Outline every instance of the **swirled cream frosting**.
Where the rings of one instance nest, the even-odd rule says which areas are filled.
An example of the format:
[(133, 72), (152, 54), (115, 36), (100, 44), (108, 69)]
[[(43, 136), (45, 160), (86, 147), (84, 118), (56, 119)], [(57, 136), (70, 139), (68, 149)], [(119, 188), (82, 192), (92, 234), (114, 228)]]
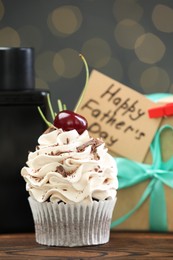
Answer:
[(114, 159), (109, 155), (104, 143), (98, 139), (92, 138), (89, 135), (88, 131), (86, 130), (80, 135), (76, 130), (64, 131), (62, 129), (52, 128), (52, 129), (44, 133), (39, 137), (37, 146), (35, 151), (29, 153), (27, 162), (25, 167), (22, 168), (21, 173), (26, 182), (26, 189), (33, 198), (39, 202), (49, 201), (54, 202), (77, 203), (84, 202), (88, 203), (94, 200), (103, 200), (111, 198), (115, 199), (118, 185), (117, 176), (117, 168)]

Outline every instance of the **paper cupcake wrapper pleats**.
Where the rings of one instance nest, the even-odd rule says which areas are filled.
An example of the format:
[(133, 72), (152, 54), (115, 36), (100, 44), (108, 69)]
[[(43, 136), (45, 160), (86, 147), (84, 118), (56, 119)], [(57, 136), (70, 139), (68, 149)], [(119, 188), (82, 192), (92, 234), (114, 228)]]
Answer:
[(40, 203), (29, 197), (29, 201), (32, 212), (35, 225), (36, 241), (41, 244), (52, 246), (66, 246), (70, 247), (79, 246), (85, 246), (90, 245), (103, 244), (109, 241), (110, 233), (110, 226), (112, 217), (112, 213), (115, 205), (116, 200), (94, 201), (91, 203), (86, 205), (84, 204), (73, 204), (73, 205), (61, 203), (59, 204), (48, 202)]

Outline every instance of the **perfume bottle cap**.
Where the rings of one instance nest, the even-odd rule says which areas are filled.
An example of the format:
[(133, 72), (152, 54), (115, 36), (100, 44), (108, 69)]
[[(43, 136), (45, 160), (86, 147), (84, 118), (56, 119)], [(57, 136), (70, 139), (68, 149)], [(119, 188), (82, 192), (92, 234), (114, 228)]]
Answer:
[(35, 87), (34, 63), (34, 50), (33, 48), (11, 47), (0, 47), (0, 91), (3, 90), (9, 90), (13, 91), (20, 90), (33, 90)]

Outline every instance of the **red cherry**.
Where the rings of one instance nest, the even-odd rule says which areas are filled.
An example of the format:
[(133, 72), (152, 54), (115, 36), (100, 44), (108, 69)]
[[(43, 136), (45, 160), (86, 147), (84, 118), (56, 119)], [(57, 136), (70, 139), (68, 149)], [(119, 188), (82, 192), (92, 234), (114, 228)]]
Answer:
[(56, 116), (54, 120), (54, 126), (58, 128), (62, 128), (65, 131), (69, 131), (75, 129), (76, 129), (79, 134), (82, 134), (87, 128), (88, 124), (86, 119), (82, 116), (72, 111), (66, 110), (62, 110), (64, 111), (59, 112)]

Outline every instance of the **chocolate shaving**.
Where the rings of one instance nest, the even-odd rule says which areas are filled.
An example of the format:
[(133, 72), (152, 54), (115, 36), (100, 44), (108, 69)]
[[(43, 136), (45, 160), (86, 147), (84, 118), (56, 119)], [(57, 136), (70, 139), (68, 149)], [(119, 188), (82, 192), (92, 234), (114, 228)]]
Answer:
[(108, 178), (107, 177), (104, 181), (105, 184), (109, 183), (110, 179)]
[(91, 151), (94, 155), (94, 159), (97, 160), (101, 159), (100, 158), (98, 155), (96, 150), (98, 146), (101, 146), (99, 145), (104, 144), (102, 143), (104, 142), (99, 139), (93, 139), (95, 138), (92, 139), (89, 141), (85, 143), (78, 147), (77, 148), (77, 152), (82, 152), (86, 149), (85, 148), (91, 145)]
[(93, 169), (97, 172), (103, 172), (100, 170), (100, 166), (99, 165)]
[(72, 151), (57, 151), (55, 152), (51, 151), (48, 155), (54, 156), (58, 156), (64, 153), (70, 153)]
[(56, 167), (56, 172), (60, 173), (63, 177), (67, 177), (68, 176), (66, 171), (64, 169), (62, 165), (60, 165)]
[(104, 143), (100, 140), (98, 139), (93, 139), (95, 138), (92, 139), (78, 147), (77, 146), (77, 151), (80, 152), (84, 151), (86, 147), (90, 146), (91, 145), (92, 146), (91, 149), (92, 152), (95, 152), (96, 148), (102, 144)]
[(62, 165), (58, 165), (60, 166), (57, 166), (55, 171), (62, 175), (63, 177), (67, 177), (68, 176), (73, 175), (73, 173), (77, 170), (75, 169), (74, 169), (70, 171), (67, 172), (67, 170), (66, 172)]

